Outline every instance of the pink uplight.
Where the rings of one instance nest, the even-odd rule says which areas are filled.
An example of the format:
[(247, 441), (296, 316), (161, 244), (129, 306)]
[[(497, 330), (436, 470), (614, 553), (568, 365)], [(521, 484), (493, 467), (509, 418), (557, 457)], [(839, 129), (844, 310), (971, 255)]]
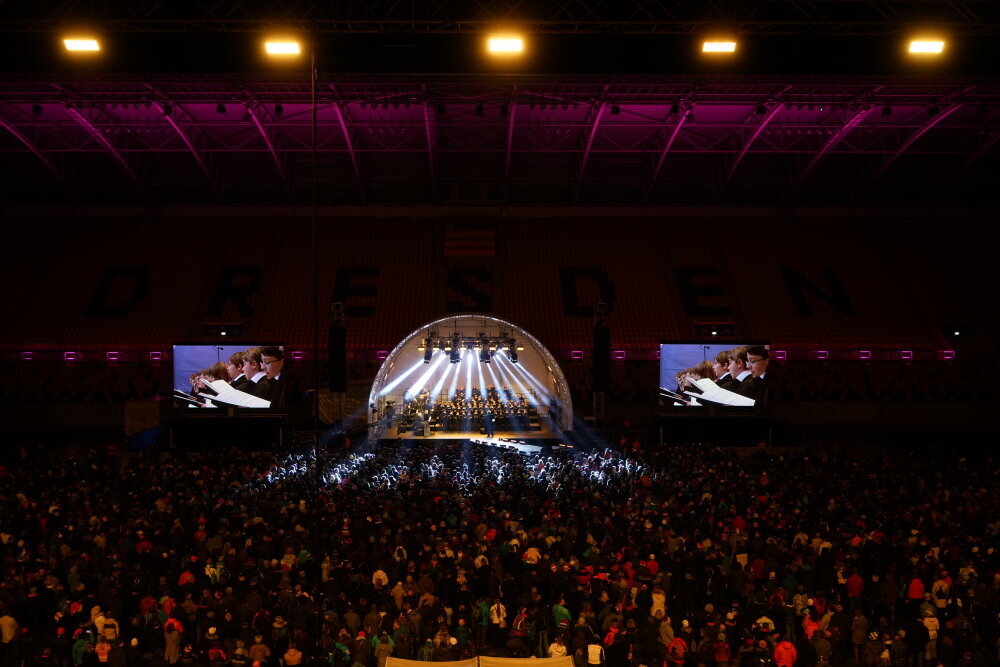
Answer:
[(829, 359), (829, 350), (817, 350), (815, 353), (817, 360), (825, 360)]
[(900, 358), (905, 361), (913, 361), (913, 350), (900, 350)]
[(870, 360), (872, 357), (872, 352), (869, 350), (858, 350), (857, 354), (859, 359), (864, 360)]

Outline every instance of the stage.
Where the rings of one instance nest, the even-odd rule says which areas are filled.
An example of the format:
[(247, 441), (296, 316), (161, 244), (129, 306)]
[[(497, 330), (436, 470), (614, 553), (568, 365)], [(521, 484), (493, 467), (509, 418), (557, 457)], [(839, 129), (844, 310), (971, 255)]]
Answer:
[(396, 437), (411, 440), (433, 439), (440, 440), (495, 440), (501, 438), (516, 440), (555, 440), (560, 438), (561, 433), (554, 430), (550, 427), (547, 421), (542, 421), (537, 430), (525, 431), (495, 431), (492, 438), (487, 438), (484, 433), (473, 431), (437, 431), (431, 428), (425, 436), (414, 432), (412, 428), (405, 428), (400, 432), (395, 424), (384, 432), (383, 437), (388, 438)]
[[(554, 434), (545, 438), (535, 435), (528, 437), (513, 435), (497, 435), (491, 438), (469, 434), (450, 433), (445, 435), (422, 437), (405, 436), (398, 439), (417, 444), (428, 444), (444, 440), (466, 440), (478, 444), (515, 450), (522, 453), (531, 454), (540, 452), (547, 448), (554, 449), (573, 449), (572, 445), (567, 444)], [(383, 438), (389, 440), (394, 440), (398, 438)]]

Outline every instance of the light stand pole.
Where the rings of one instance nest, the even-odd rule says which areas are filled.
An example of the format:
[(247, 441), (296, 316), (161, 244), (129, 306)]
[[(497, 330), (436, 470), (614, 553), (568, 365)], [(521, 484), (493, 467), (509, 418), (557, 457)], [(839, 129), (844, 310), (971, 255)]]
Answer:
[[(310, 144), (312, 164), (311, 203), (311, 230), (313, 253), (313, 346), (314, 368), (313, 423), (314, 453), (314, 484), (321, 484), (322, 472), (320, 458), (320, 419), (319, 415), (320, 399), (320, 363), (319, 350), (320, 330), (319, 289), (318, 202), (317, 133), (317, 77), (316, 52), (319, 32), (314, 29), (310, 45), (311, 121), (311, 133)], [(313, 601), (317, 618), (316, 640), (317, 651), (322, 644), (323, 622), (323, 583), (319, 558), (322, 551), (321, 546), (318, 542), (320, 524), (318, 494), (312, 498), (311, 505), (308, 509), (312, 520), (311, 535), (313, 564), (318, 569), (314, 573), (317, 578), (316, 597)]]
[(317, 36), (315, 30), (310, 43), (311, 118), (311, 137), (310, 142), (312, 166), (311, 205), (311, 230), (313, 254), (312, 260), (313, 266), (313, 355), (314, 363), (313, 428), (315, 466), (317, 477), (319, 473), (320, 443), (319, 409), (320, 405), (320, 366), (319, 343), (320, 316), (319, 303), (318, 199), (317, 142), (317, 92), (316, 44)]

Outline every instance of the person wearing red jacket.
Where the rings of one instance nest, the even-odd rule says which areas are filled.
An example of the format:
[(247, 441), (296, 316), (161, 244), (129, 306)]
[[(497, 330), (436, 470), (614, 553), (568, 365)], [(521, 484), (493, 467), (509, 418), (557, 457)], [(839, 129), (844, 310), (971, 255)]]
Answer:
[(860, 599), (863, 593), (865, 587), (863, 578), (858, 573), (855, 568), (847, 579), (846, 584), (849, 599), (850, 599), (853, 607), (860, 603)]
[(906, 592), (907, 601), (915, 614), (920, 604), (923, 602), (925, 589), (923, 581), (915, 575), (911, 580), (907, 587), (907, 594)]
[(803, 618), (802, 624), (804, 633), (808, 639), (812, 639), (814, 634), (820, 627), (820, 622), (809, 613), (808, 612)]
[(688, 651), (688, 646), (685, 640), (677, 635), (667, 648), (666, 663), (667, 667), (682, 667), (685, 663)]
[(732, 656), (732, 651), (724, 633), (719, 633), (718, 637), (712, 645), (713, 656), (716, 663), (716, 667), (727, 667), (731, 664)]
[(794, 645), (786, 639), (782, 639), (775, 647), (773, 655), (775, 662), (778, 667), (793, 667), (797, 659), (797, 652)]

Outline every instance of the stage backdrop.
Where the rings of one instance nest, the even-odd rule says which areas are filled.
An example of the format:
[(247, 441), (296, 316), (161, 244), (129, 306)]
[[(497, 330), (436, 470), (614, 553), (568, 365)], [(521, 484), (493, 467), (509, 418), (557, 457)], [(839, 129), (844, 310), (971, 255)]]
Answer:
[[(554, 398), (561, 408), (560, 423), (564, 430), (571, 430), (573, 422), (572, 400), (566, 379), (556, 359), (534, 336), (513, 323), (482, 314), (463, 313), (433, 321), (413, 331), (392, 350), (376, 375), (369, 401), (381, 416), (386, 402), (392, 400), (397, 410), (410, 398), (427, 388), (434, 400), (454, 393), (455, 388), (464, 387), (468, 390), (479, 386), (483, 394), (488, 386), (508, 387), (516, 394), (524, 396), (529, 403), (537, 406), (541, 414), (548, 415), (548, 407)], [(500, 337), (514, 340), (518, 359), (516, 364), (512, 362), (511, 352), (497, 351), (490, 363), (480, 363), (478, 350), (462, 350), (460, 363), (450, 363), (450, 352), (442, 350), (419, 350), (421, 343), (426, 338), (450, 339), (455, 333), (462, 339), (476, 338), (482, 333), (487, 339)], [(429, 363), (425, 363), (425, 354), (431, 352)]]

